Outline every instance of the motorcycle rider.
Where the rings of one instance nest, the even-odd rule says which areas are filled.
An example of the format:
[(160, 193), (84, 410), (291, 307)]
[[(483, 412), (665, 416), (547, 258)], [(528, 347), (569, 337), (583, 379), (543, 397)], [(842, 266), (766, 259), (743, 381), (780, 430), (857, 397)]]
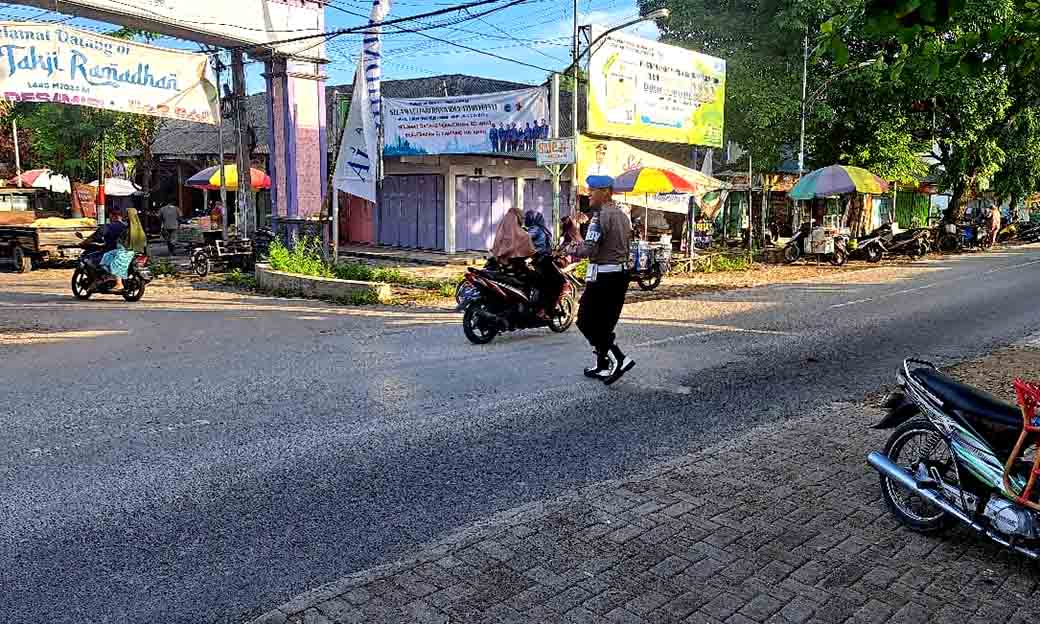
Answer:
[[(102, 249), (85, 254), (93, 264), (100, 266), (100, 259), (107, 253), (117, 249), (119, 242), (127, 231), (129, 226), (124, 222), (122, 213), (118, 209), (114, 208), (109, 211), (109, 222), (98, 227), (93, 234), (81, 243), (81, 247), (88, 248), (92, 245), (102, 245)], [(100, 273), (89, 289), (94, 289), (102, 283), (114, 277), (107, 273)]]

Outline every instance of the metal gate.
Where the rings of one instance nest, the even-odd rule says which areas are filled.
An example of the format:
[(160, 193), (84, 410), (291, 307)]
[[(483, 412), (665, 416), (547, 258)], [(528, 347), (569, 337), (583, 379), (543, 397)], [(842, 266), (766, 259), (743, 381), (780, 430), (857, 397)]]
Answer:
[(444, 249), (443, 186), (443, 177), (439, 175), (407, 175), (403, 176), (389, 176), (384, 179), (379, 212), (378, 240), (380, 244), (407, 248)]
[(457, 176), (456, 181), (455, 211), (456, 215), (456, 250), (461, 251), (485, 251), (490, 249), (493, 243), (495, 230), (502, 217), (514, 206), (517, 178), (496, 178), (465, 176)]

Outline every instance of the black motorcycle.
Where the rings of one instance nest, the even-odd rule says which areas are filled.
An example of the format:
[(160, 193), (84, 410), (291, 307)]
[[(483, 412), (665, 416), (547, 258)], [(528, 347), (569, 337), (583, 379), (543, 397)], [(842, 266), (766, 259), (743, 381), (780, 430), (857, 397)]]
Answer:
[(883, 451), (869, 453), (868, 463), (880, 473), (881, 494), (889, 509), (904, 526), (919, 532), (936, 532), (956, 521), (1004, 546), (1035, 559), (1040, 559), (1040, 505), (1033, 485), (1040, 461), (1034, 449), (1038, 432), (1036, 411), (1040, 398), (1040, 389), (1023, 382), (1014, 382), (1021, 408), (953, 379), (928, 362), (908, 358), (899, 375), (899, 388), (885, 403), (889, 414), (874, 428), (893, 431)]
[(490, 343), (499, 333), (545, 327), (556, 333), (566, 332), (574, 322), (578, 308), (577, 293), (582, 283), (573, 275), (572, 268), (564, 266), (560, 258), (545, 258), (538, 261), (543, 272), (552, 271), (563, 281), (563, 291), (555, 308), (540, 315), (542, 294), (537, 286), (537, 272), (527, 266), (511, 270), (493, 265), (484, 269), (470, 268), (457, 291), (458, 308), (464, 311), (463, 329), (468, 341), (480, 345)]
[(886, 224), (864, 236), (855, 239), (851, 239), (848, 244), (849, 255), (851, 259), (863, 259), (870, 263), (878, 263), (883, 259), (886, 251), (886, 242), (891, 240), (892, 234), (891, 226)]
[(886, 251), (889, 255), (902, 255), (914, 260), (925, 257), (931, 249), (931, 235), (929, 230), (922, 228), (915, 228), (891, 235), (887, 240)]
[(123, 280), (124, 289), (118, 292), (114, 291), (115, 279), (100, 264), (103, 253), (103, 244), (85, 241), (81, 246), (86, 250), (79, 258), (71, 280), (72, 293), (76, 299), (86, 300), (95, 294), (119, 294), (128, 302), (138, 302), (144, 295), (147, 286), (153, 279), (148, 263), (148, 257), (144, 255), (136, 255), (129, 266), (127, 278)]

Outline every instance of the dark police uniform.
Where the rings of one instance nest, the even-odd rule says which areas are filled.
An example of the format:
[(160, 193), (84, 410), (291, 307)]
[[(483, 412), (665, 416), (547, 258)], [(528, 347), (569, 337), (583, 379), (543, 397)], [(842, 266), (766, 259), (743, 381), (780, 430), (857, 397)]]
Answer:
[[(634, 365), (620, 350), (615, 343), (616, 336), (614, 332), (624, 305), (630, 279), (628, 272), (629, 250), (632, 228), (630, 218), (611, 202), (593, 211), (586, 235), (584, 249), (578, 254), (589, 259), (585, 290), (582, 297), (577, 322), (578, 328), (596, 351), (598, 362), (597, 369), (586, 370), (587, 376), (600, 378), (611, 384)], [(604, 366), (609, 366), (609, 372), (603, 370)], [(613, 364), (609, 362), (611, 356), (614, 360)]]

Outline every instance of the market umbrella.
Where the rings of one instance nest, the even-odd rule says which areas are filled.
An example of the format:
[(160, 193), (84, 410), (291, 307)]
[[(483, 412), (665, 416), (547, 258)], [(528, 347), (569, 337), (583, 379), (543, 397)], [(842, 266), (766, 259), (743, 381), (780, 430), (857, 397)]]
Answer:
[[(186, 183), (187, 186), (207, 190), (220, 190), (220, 166), (213, 166), (205, 169), (192, 176)], [(253, 191), (271, 188), (271, 179), (266, 173), (255, 168), (250, 168), (251, 187)], [(224, 165), (225, 187), (229, 190), (238, 191), (238, 171), (236, 165)]]
[[(24, 188), (36, 188), (49, 190), (58, 193), (71, 193), (71, 185), (69, 179), (65, 176), (55, 174), (49, 169), (35, 169), (26, 171), (21, 174), (21, 186)], [(11, 186), (18, 186), (18, 175), (8, 181)]]
[(794, 200), (810, 200), (814, 198), (827, 197), (855, 192), (873, 194), (880, 194), (888, 191), (888, 183), (865, 169), (849, 166), (834, 165), (817, 170), (805, 176), (788, 194)]
[[(667, 169), (654, 167), (641, 167), (627, 171), (614, 179), (614, 192), (639, 194), (686, 193), (695, 193), (699, 190), (696, 185), (685, 178)], [(644, 226), (644, 241), (648, 236), (649, 207), (645, 209)]]

